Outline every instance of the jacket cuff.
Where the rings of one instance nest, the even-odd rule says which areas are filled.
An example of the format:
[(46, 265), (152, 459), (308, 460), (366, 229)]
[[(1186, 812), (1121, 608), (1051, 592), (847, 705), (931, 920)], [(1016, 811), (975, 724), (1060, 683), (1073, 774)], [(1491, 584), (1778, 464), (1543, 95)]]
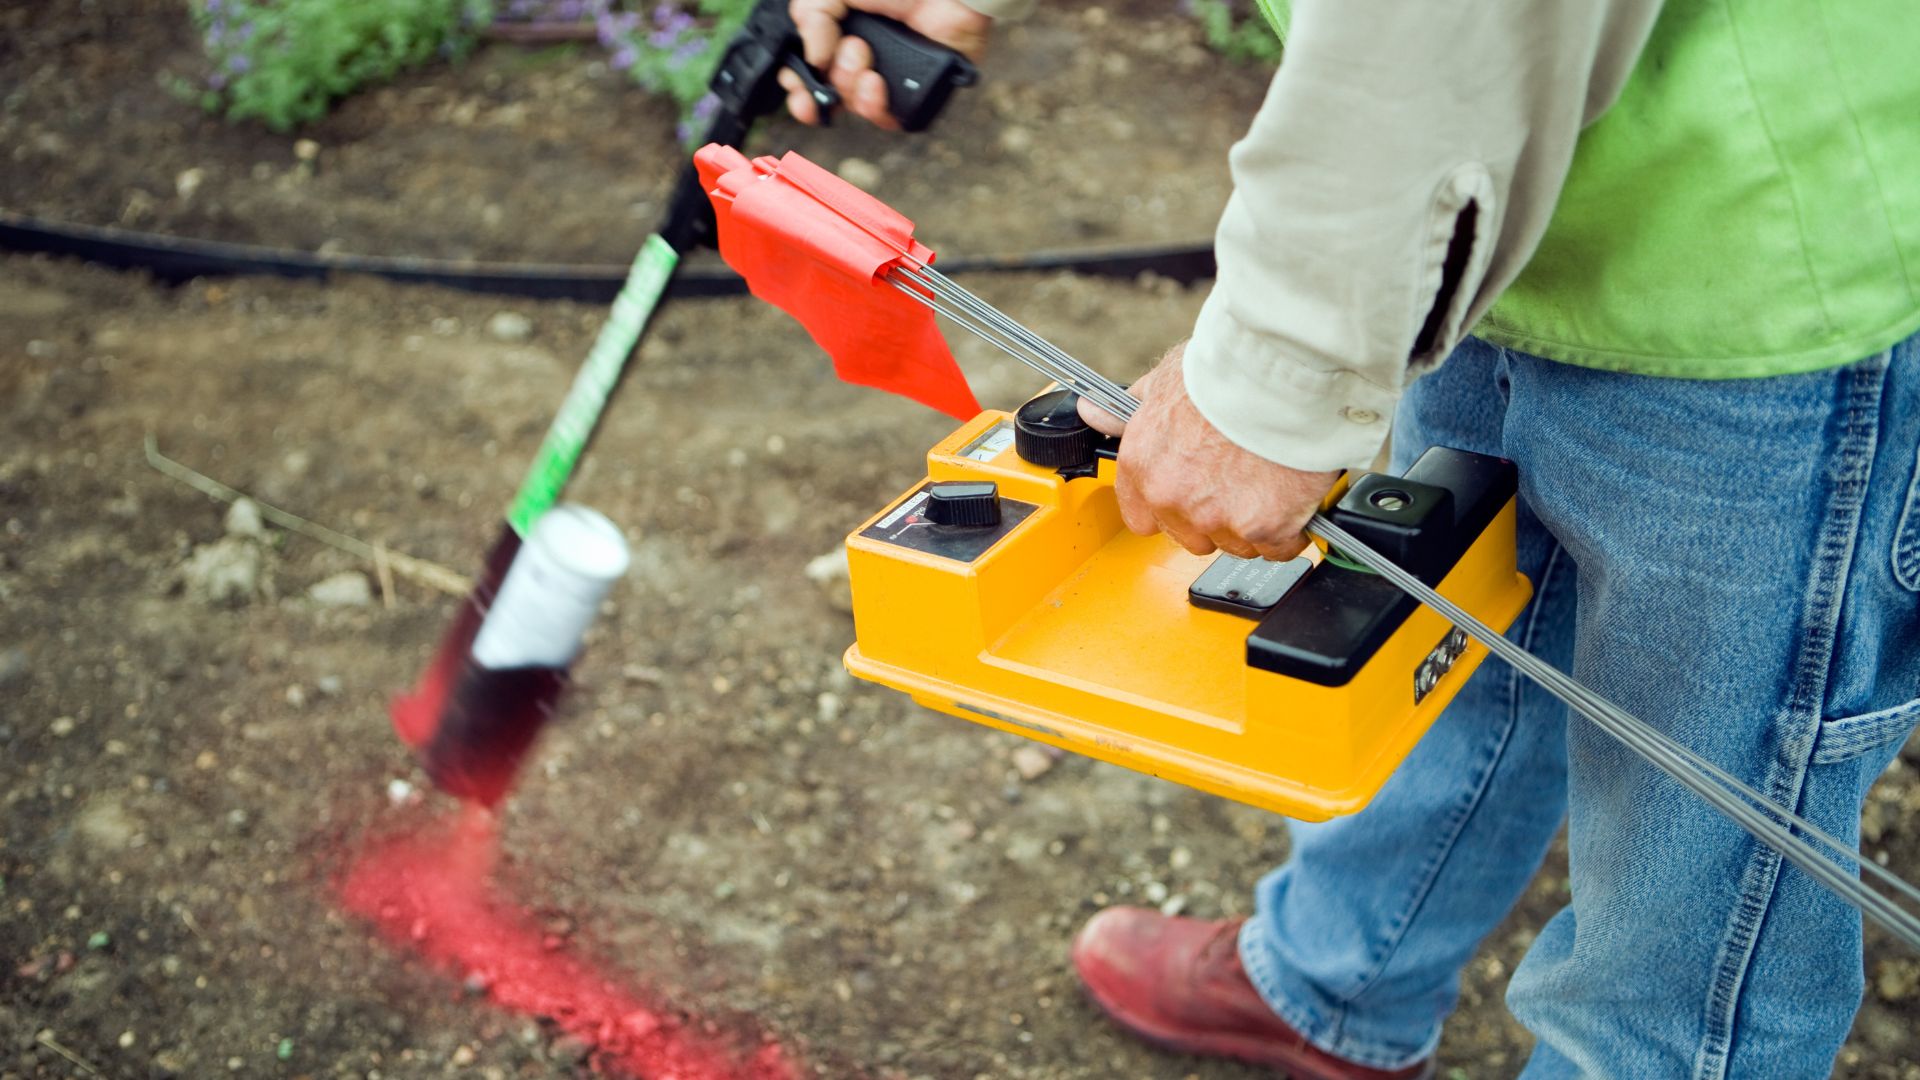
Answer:
[(1348, 369), (1315, 369), (1273, 337), (1248, 329), (1232, 316), (1222, 291), (1217, 288), (1206, 301), (1181, 361), (1187, 395), (1201, 414), (1231, 442), (1263, 458), (1302, 471), (1370, 468), (1387, 439), (1400, 390), (1383, 387)]
[(1026, 17), (1034, 10), (1037, 0), (960, 0), (968, 7), (997, 21), (1017, 20)]

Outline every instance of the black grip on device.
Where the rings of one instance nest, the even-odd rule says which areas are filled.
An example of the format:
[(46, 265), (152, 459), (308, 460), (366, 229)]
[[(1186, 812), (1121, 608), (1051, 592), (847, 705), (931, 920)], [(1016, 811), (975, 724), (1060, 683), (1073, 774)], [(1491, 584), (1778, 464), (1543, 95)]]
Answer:
[(889, 111), (906, 132), (923, 131), (940, 112), (955, 88), (973, 85), (978, 79), (978, 70), (966, 57), (922, 35), (894, 19), (853, 10), (842, 21), (842, 33), (864, 39), (872, 49), (874, 69), (887, 84)]
[[(1518, 491), (1517, 469), (1509, 460), (1438, 446), (1430, 448), (1399, 478), (1370, 473), (1355, 482), (1330, 515), (1335, 522), (1436, 589)], [(1382, 576), (1323, 560), (1266, 615), (1247, 640), (1247, 662), (1253, 667), (1325, 686), (1345, 686), (1420, 605)]]

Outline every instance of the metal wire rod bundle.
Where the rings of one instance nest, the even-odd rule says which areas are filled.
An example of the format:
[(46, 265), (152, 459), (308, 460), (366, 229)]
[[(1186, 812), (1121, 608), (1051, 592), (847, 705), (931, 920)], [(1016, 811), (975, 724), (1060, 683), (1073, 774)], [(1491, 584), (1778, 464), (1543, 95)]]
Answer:
[[(1920, 890), (1828, 833), (1512, 642), (1367, 545), (1323, 514), (1315, 513), (1306, 530), (1434, 610), (1569, 707), (1685, 787), (1913, 949), (1920, 950), (1920, 917), (1890, 897), (1867, 886), (1861, 875), (1872, 878), (1905, 900), (1920, 905)], [(933, 268), (910, 260), (887, 274), (889, 283), (990, 344), (1125, 421), (1133, 416), (1139, 404), (1125, 389), (1037, 335)]]

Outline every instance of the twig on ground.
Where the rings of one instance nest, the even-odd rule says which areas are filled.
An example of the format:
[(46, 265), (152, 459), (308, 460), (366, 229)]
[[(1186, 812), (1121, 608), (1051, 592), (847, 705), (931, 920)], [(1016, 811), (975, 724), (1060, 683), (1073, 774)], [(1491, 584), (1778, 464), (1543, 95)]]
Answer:
[(391, 610), (395, 604), (395, 596), (393, 575), (389, 553), (384, 544), (376, 541), (373, 546), (376, 577), (380, 587), (384, 609)]
[(156, 471), (222, 502), (230, 503), (245, 497), (257, 505), (262, 517), (275, 524), (373, 563), (378, 573), (384, 564), (388, 569), (382, 583), (383, 592), (390, 594), (392, 575), (456, 596), (466, 596), (471, 586), (469, 579), (441, 565), (384, 549), (269, 505), (246, 493), (215, 480), (161, 454), (155, 437), (150, 431), (145, 438), (146, 461)]
[(99, 1072), (94, 1066), (78, 1055), (55, 1040), (50, 1031), (42, 1030), (36, 1034), (36, 1041), (59, 1055), (89, 1075), (98, 1076)]

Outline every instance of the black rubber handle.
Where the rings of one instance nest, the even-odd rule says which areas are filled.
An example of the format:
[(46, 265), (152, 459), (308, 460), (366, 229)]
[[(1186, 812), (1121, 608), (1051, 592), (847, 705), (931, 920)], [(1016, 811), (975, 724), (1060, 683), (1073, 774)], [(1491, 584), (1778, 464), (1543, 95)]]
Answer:
[(874, 68), (887, 83), (889, 111), (907, 132), (924, 130), (940, 112), (955, 88), (973, 85), (978, 79), (978, 70), (967, 58), (892, 19), (855, 10), (842, 19), (842, 33), (866, 40), (873, 50)]

